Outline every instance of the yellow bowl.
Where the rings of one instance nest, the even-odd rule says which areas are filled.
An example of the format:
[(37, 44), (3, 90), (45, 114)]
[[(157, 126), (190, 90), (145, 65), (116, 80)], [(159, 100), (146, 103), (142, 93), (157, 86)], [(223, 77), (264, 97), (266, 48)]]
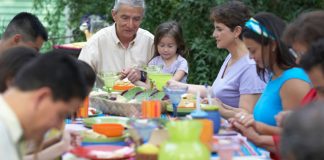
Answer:
[(167, 81), (171, 79), (172, 77), (172, 75), (167, 73), (148, 73), (148, 77), (153, 81), (154, 81), (155, 84), (158, 90), (162, 91), (163, 89), (162, 87), (166, 85)]

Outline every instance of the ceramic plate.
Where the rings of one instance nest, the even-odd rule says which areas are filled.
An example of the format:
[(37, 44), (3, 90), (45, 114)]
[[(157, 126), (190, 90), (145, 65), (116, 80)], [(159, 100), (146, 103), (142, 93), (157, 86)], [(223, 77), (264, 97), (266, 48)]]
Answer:
[[(128, 159), (132, 157), (133, 155), (133, 150), (131, 149), (126, 148), (123, 146), (108, 146), (110, 145), (100, 146), (96, 145), (94, 146), (86, 146), (78, 147), (70, 151), (73, 154), (79, 157), (90, 159), (101, 160), (113, 160)], [(115, 153), (114, 155), (114, 152), (119, 152), (124, 149), (125, 153), (124, 152), (117, 154)], [(112, 153), (108, 156), (107, 157), (107, 153)]]
[(94, 124), (105, 123), (118, 123), (124, 126), (125, 127), (127, 127), (127, 121), (130, 119), (126, 117), (110, 116), (106, 116), (104, 117), (97, 117), (87, 118), (83, 119), (83, 124), (87, 127), (92, 128), (90, 127)]

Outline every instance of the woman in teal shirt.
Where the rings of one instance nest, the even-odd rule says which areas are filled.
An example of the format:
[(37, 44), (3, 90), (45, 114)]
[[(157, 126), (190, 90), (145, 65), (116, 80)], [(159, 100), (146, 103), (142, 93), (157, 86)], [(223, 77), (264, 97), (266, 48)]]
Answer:
[(256, 15), (247, 22), (246, 21), (245, 30), (243, 33), (243, 41), (249, 50), (250, 52), (250, 57), (256, 61), (258, 74), (263, 80), (267, 80), (268, 83), (264, 91), (255, 106), (253, 116), (251, 115), (241, 113), (236, 116), (238, 121), (247, 126), (252, 125), (260, 134), (270, 134), (277, 133), (281, 130), (276, 126), (275, 115), (284, 110), (290, 110), (299, 105), (302, 99), (307, 93), (311, 87), (310, 81), (306, 73), (300, 68), (297, 69), (294, 56), (290, 53), (287, 46), (281, 41), (281, 37), (286, 25), (284, 21), (272, 13), (267, 13), (263, 12)]

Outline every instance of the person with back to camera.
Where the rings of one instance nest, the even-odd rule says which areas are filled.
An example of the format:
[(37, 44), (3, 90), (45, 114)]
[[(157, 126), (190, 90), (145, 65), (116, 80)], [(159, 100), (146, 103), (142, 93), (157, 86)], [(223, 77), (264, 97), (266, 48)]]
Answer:
[(19, 46), (17, 47), (13, 47), (4, 51), (4, 52), (0, 54), (0, 93), (1, 93), (5, 92), (10, 85), (11, 85), (18, 71), (26, 65), (32, 60), (36, 58), (39, 54), (38, 52), (31, 48), (23, 46)]
[[(6, 50), (0, 55), (0, 93), (4, 93), (12, 84), (18, 71), (20, 70), (30, 62), (36, 58), (39, 54), (37, 51), (29, 47), (21, 46), (16, 46), (18, 47), (13, 47)], [(40, 159), (52, 159), (60, 156), (65, 152), (74, 147), (74, 145), (79, 144), (80, 135), (76, 133), (71, 131), (64, 131), (62, 137), (60, 136), (53, 137), (52, 139), (46, 139), (42, 144), (42, 146), (37, 153), (37, 157)], [(79, 65), (82, 72), (84, 72), (89, 92), (92, 87), (95, 80), (95, 74), (91, 67), (87, 63), (80, 61), (76, 61)], [(24, 160), (34, 159), (35, 155), (34, 154), (30, 154), (23, 157)], [(28, 150), (35, 152), (35, 148), (28, 145)]]
[(182, 30), (180, 26), (177, 22), (173, 21), (169, 21), (161, 24), (157, 27), (155, 34), (154, 42), (155, 52), (153, 58), (148, 65), (153, 65), (162, 66), (162, 72), (169, 73), (173, 75), (172, 79), (181, 82), (186, 83), (188, 72), (188, 65), (187, 60), (183, 57), (186, 52), (185, 44), (182, 35)]
[[(281, 155), (283, 159), (292, 160), (297, 160), (316, 159), (320, 160), (324, 158), (323, 149), (324, 142), (322, 136), (324, 134), (323, 125), (324, 111), (323, 113), (324, 87), (324, 37), (314, 43), (310, 46), (307, 52), (305, 52), (301, 59), (300, 64), (307, 72), (312, 80), (314, 89), (317, 91), (317, 99), (310, 104), (305, 106), (298, 111), (294, 111), (284, 120), (283, 125), (283, 130), (280, 147)], [(300, 148), (304, 148), (301, 152)]]
[[(254, 61), (249, 58), (249, 52), (242, 40), (242, 36), (241, 35), (244, 24), (250, 17), (249, 8), (239, 1), (230, 1), (222, 5), (212, 8), (210, 17), (214, 25), (213, 37), (215, 38), (217, 44), (217, 48), (227, 49), (229, 53), (224, 62), (212, 86), (212, 96), (214, 99), (214, 103), (220, 107), (220, 112), (223, 117), (228, 118), (232, 117), (237, 113), (243, 110), (252, 114), (254, 106), (265, 86), (265, 83), (258, 76), (256, 72), (256, 65)], [(202, 97), (206, 97), (208, 91), (205, 86), (201, 85), (186, 84), (178, 82), (174, 80), (170, 80), (167, 85), (175, 85), (188, 86), (189, 93), (195, 93), (199, 90)]]
[(153, 45), (154, 36), (149, 32), (143, 29), (139, 28), (145, 13), (145, 4), (144, 0), (116, 0), (111, 13), (112, 17), (115, 22), (114, 24), (101, 30), (94, 34), (83, 48), (78, 58), (86, 62), (94, 69), (97, 74), (111, 72), (121, 72), (121, 79), (127, 78), (134, 83), (139, 80), (145, 82), (146, 78), (144, 72), (142, 72), (136, 67), (141, 67), (147, 64), (152, 57), (154, 48)]
[(19, 45), (27, 46), (36, 50), (39, 51), (43, 44), (43, 42), (48, 40), (48, 35), (46, 30), (42, 24), (36, 16), (30, 13), (24, 12), (20, 12), (22, 13), (17, 14), (9, 23), (4, 32), (1, 40), (0, 41), (0, 53), (4, 51), (9, 48)]

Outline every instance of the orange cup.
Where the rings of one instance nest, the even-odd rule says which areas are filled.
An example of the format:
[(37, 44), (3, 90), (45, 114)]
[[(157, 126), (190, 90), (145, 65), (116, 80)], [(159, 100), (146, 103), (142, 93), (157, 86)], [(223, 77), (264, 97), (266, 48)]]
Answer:
[(203, 127), (202, 128), (202, 129), (200, 137), (201, 142), (206, 145), (209, 150), (213, 149), (212, 148), (213, 132), (213, 122), (211, 120), (205, 119), (199, 119), (201, 120), (197, 120), (201, 122)]
[(141, 105), (142, 113), (142, 118), (159, 118), (161, 114), (161, 102), (156, 100), (145, 100), (141, 102), (143, 103)]
[(83, 102), (82, 106), (80, 106), (77, 112), (77, 117), (82, 118), (87, 118), (88, 116), (89, 103), (89, 99), (87, 96)]

